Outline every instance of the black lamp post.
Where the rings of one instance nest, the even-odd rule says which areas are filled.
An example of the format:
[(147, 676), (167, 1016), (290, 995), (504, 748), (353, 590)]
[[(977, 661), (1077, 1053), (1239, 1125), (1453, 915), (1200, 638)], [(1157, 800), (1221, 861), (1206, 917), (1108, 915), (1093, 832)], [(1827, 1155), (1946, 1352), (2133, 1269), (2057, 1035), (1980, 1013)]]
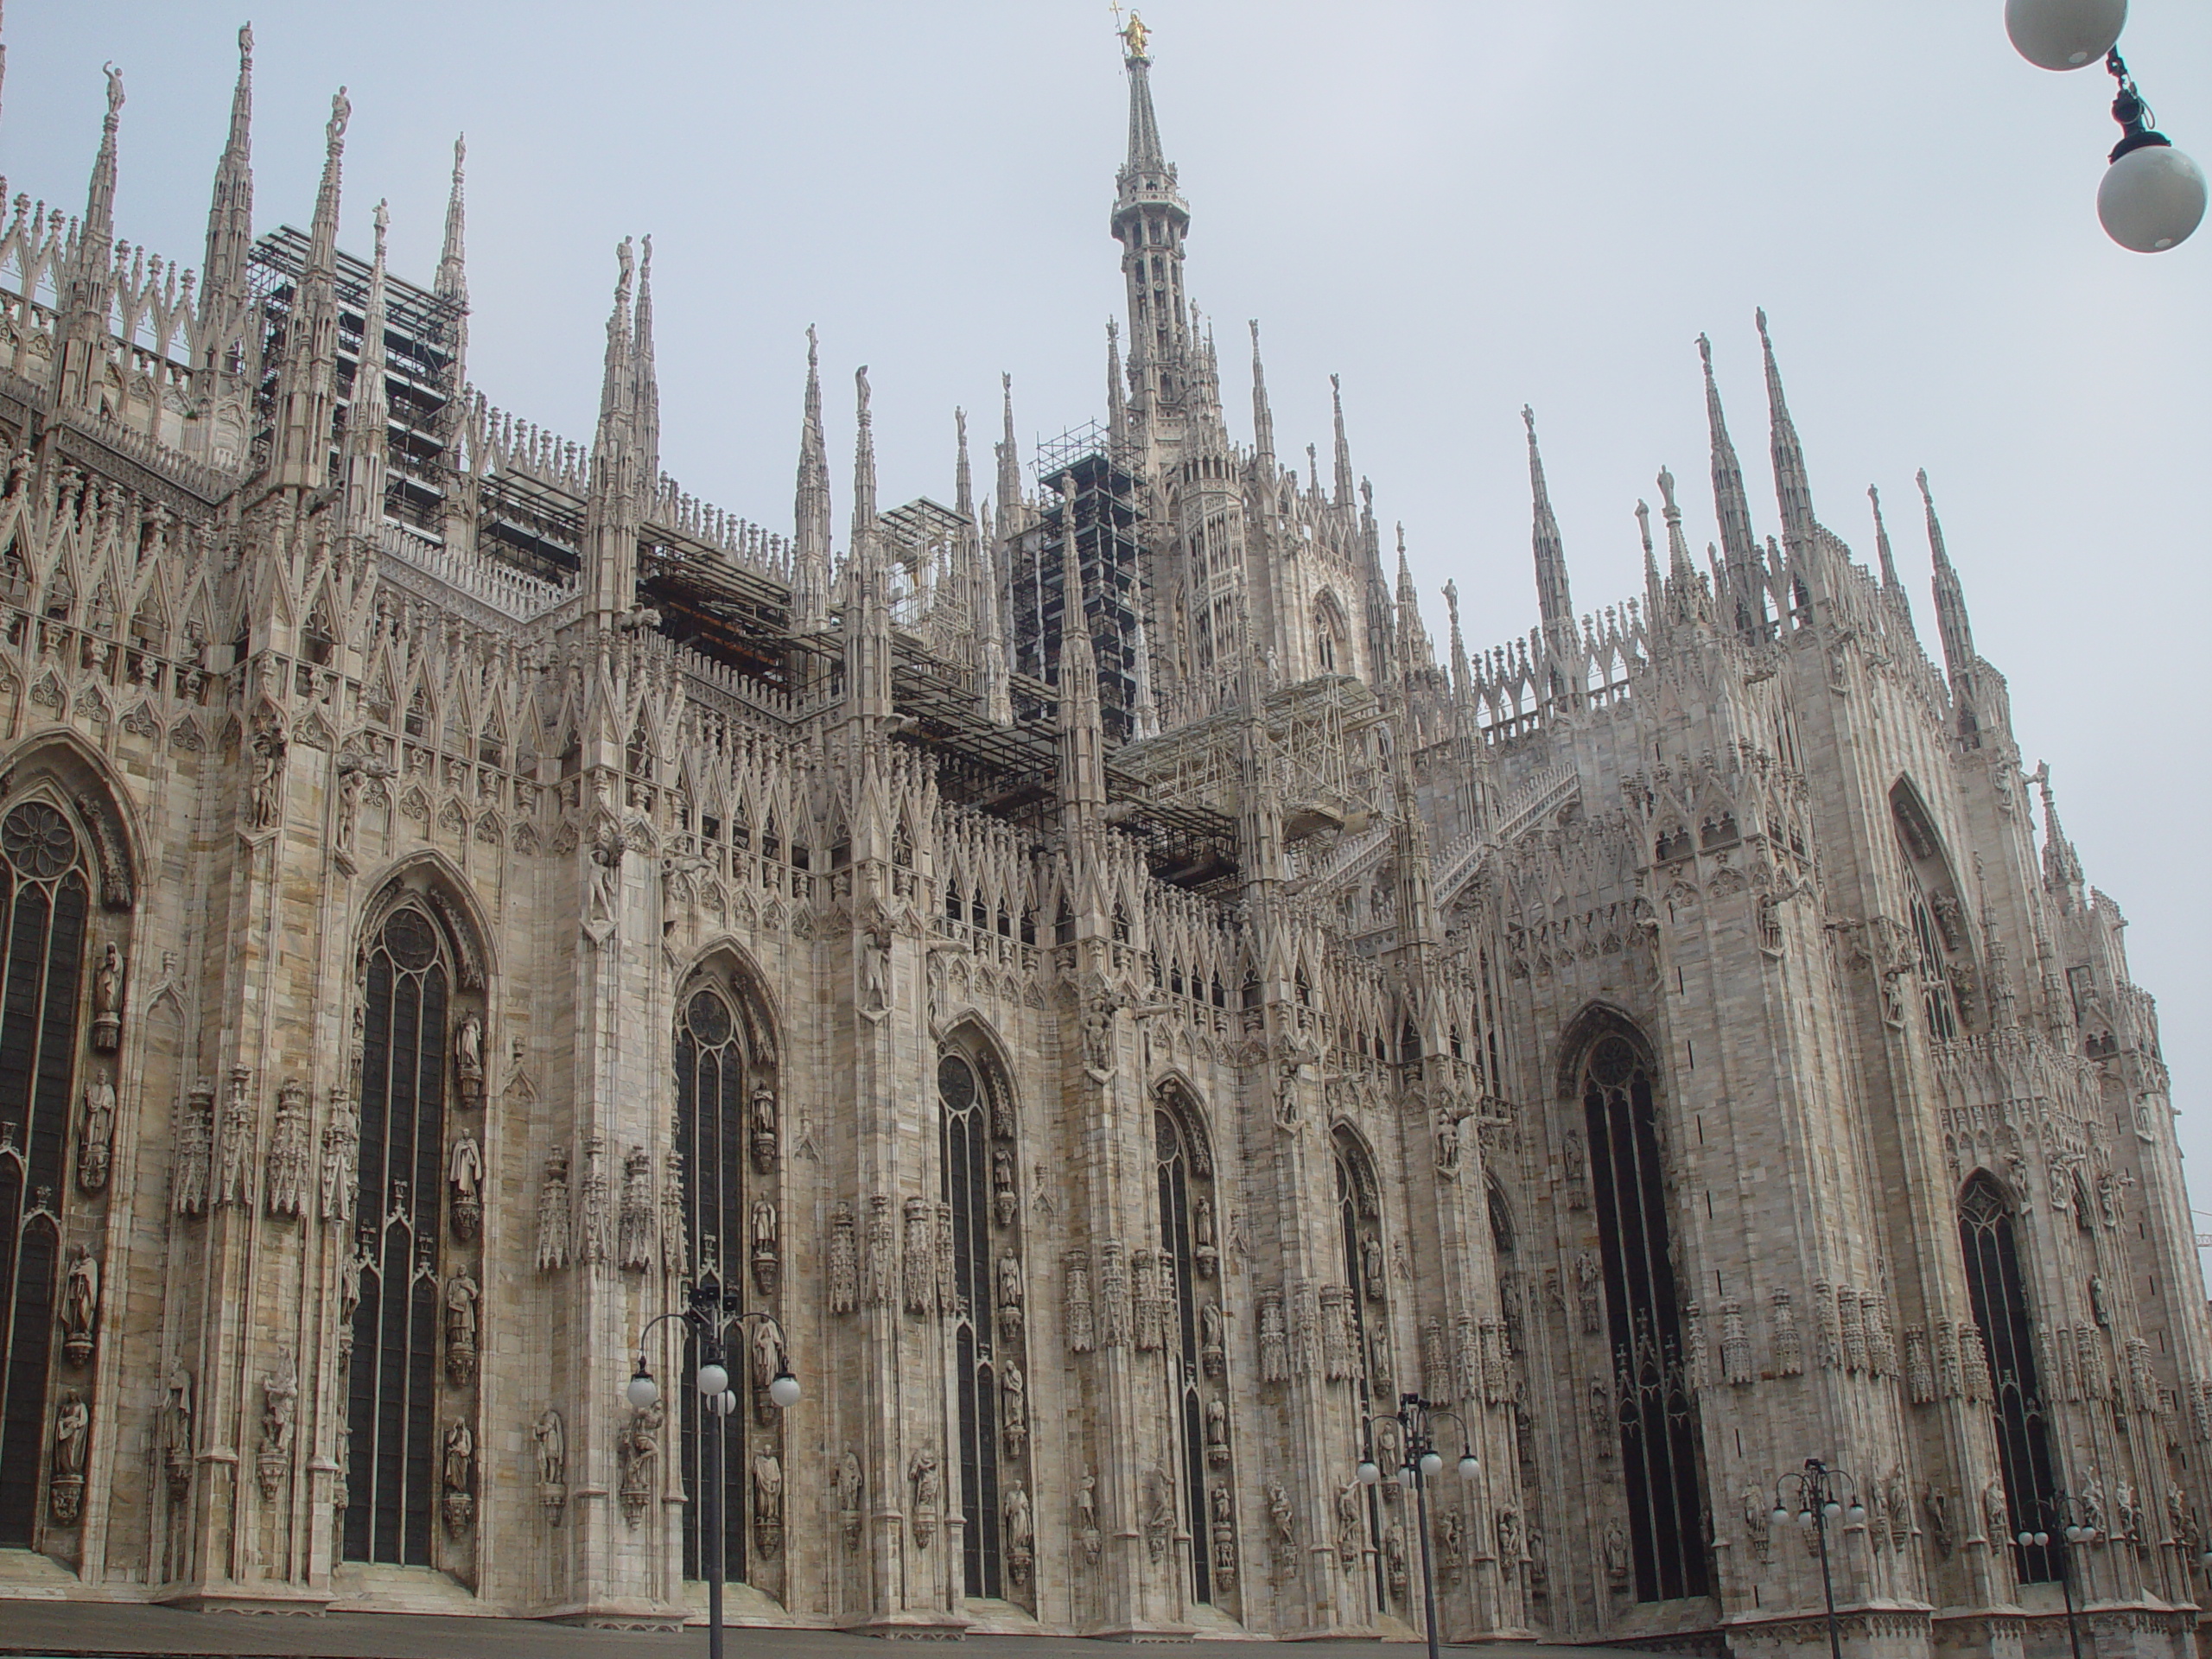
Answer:
[[(1437, 1659), (1439, 1642), (1426, 1482), (1443, 1471), (1443, 1459), (1435, 1448), (1430, 1424), (1438, 1418), (1449, 1418), (1461, 1426), (1463, 1450), (1457, 1469), (1462, 1480), (1472, 1480), (1481, 1472), (1464, 1421), (1457, 1413), (1410, 1392), (1402, 1395), (1395, 1418), (1402, 1430), (1402, 1472), (1410, 1475), (1416, 1496), (1424, 1594), (1427, 1643), (1429, 1659)], [(1371, 1488), (1380, 1482), (1383, 1472), (1372, 1454), (1374, 1416), (1370, 1414), (1362, 1422), (1366, 1450), (1356, 1472), (1361, 1484)]]
[(2072, 1659), (2082, 1659), (2073, 1583), (2074, 1546), (2092, 1543), (2101, 1535), (2093, 1512), (2062, 1488), (2047, 1496), (2031, 1497), (2019, 1507), (2040, 1524), (2031, 1529), (2024, 1526), (2014, 1541), (2023, 1550), (2034, 1548), (2057, 1553)]
[(1815, 1534), (1821, 1570), (1827, 1622), (1832, 1659), (1841, 1659), (1840, 1636), (1833, 1588), (1828, 1539), (1829, 1526), (1840, 1520), (1849, 1526), (1862, 1526), (1867, 1514), (1859, 1497), (1856, 1478), (1847, 1471), (1832, 1468), (1818, 1459), (1808, 1459), (1802, 1471), (1784, 1474), (1775, 1482), (1777, 1503), (1770, 1519), (1777, 1529), (1789, 1522), (1792, 1514), (1783, 1497), (1784, 1486), (1794, 1486), (1799, 1506), (1795, 1517), (1800, 1526)]
[[(657, 1402), (660, 1390), (647, 1365), (645, 1343), (653, 1328), (667, 1319), (681, 1319), (699, 1338), (702, 1357), (695, 1376), (706, 1411), (717, 1420), (705, 1436), (705, 1526), (709, 1594), (709, 1659), (722, 1659), (722, 1603), (726, 1517), (723, 1490), (721, 1423), (738, 1405), (726, 1363), (728, 1332), (772, 1315), (741, 1311), (742, 1291), (709, 1280), (689, 1287), (684, 1308), (654, 1317), (639, 1332), (637, 1370), (626, 1387), (626, 1398), (632, 1406), (643, 1410)], [(779, 1345), (779, 1370), (767, 1387), (770, 1401), (783, 1410), (798, 1402), (802, 1390)]]

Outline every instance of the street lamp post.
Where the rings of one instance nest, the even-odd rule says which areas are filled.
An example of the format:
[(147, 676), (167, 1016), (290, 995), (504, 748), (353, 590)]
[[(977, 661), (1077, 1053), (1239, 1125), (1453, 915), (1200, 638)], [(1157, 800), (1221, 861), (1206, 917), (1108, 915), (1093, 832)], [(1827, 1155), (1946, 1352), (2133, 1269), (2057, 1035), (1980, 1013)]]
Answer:
[[(728, 1332), (773, 1316), (741, 1311), (742, 1289), (725, 1287), (711, 1279), (689, 1287), (683, 1308), (656, 1316), (639, 1333), (637, 1369), (626, 1388), (626, 1399), (639, 1410), (654, 1405), (660, 1390), (646, 1363), (646, 1338), (657, 1325), (671, 1319), (683, 1322), (700, 1340), (701, 1359), (695, 1378), (705, 1410), (717, 1420), (705, 1437), (705, 1533), (709, 1592), (709, 1659), (722, 1659), (723, 1573), (726, 1528), (721, 1423), (738, 1406), (726, 1363)], [(770, 1402), (779, 1409), (787, 1409), (801, 1398), (801, 1389), (779, 1344), (777, 1373), (767, 1387)]]
[(2032, 1529), (2024, 1527), (2014, 1540), (2023, 1550), (2034, 1548), (2057, 1551), (2072, 1659), (2082, 1659), (2073, 1583), (2073, 1547), (2094, 1541), (2101, 1535), (2097, 1525), (2085, 1523), (2084, 1516), (2094, 1521), (2094, 1515), (2079, 1506), (2073, 1496), (2062, 1488), (2047, 1496), (2031, 1497), (2020, 1506), (2044, 1524)]
[[(1443, 1459), (1436, 1450), (1430, 1426), (1438, 1418), (1449, 1418), (1460, 1425), (1464, 1449), (1457, 1468), (1462, 1480), (1471, 1480), (1480, 1474), (1480, 1464), (1473, 1453), (1465, 1423), (1456, 1413), (1409, 1391), (1401, 1396), (1398, 1411), (1392, 1414), (1400, 1426), (1402, 1451), (1402, 1472), (1411, 1476), (1415, 1492), (1423, 1583), (1427, 1647), (1429, 1659), (1437, 1659), (1439, 1640), (1426, 1480), (1442, 1472)], [(1362, 1424), (1365, 1449), (1356, 1472), (1361, 1484), (1371, 1488), (1380, 1483), (1383, 1472), (1372, 1454), (1374, 1415), (1368, 1414)]]
[(1796, 1516), (1800, 1526), (1813, 1532), (1817, 1541), (1832, 1659), (1841, 1659), (1840, 1635), (1834, 1600), (1828, 1543), (1828, 1528), (1840, 1519), (1850, 1526), (1862, 1526), (1867, 1515), (1859, 1496), (1856, 1478), (1846, 1471), (1832, 1468), (1818, 1459), (1808, 1459), (1802, 1471), (1784, 1474), (1775, 1482), (1776, 1504), (1770, 1519), (1777, 1528), (1787, 1523), (1792, 1515), (1783, 1497), (1783, 1487), (1794, 1484), (1800, 1506)]

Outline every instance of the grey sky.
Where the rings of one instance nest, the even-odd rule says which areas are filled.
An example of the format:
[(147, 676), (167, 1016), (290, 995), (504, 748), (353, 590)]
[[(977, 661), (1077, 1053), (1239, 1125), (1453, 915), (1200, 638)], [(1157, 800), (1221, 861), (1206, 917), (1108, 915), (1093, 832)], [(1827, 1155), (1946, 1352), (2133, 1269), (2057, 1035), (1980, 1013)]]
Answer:
[[(1232, 429), (1249, 434), (1244, 319), (1262, 319), (1281, 452), (1327, 438), (1327, 373), (1342, 373), (1355, 463), (1407, 538), (1440, 639), (1442, 582), (1458, 581), (1471, 649), (1525, 632), (1535, 619), (1520, 405), (1533, 403), (1582, 608), (1639, 590), (1633, 506), (1664, 462), (1682, 476), (1694, 541), (1713, 537), (1694, 334), (1707, 330), (1765, 532), (1775, 530), (1751, 308), (1768, 308), (1822, 518), (1871, 560), (1866, 486), (1880, 485), (1925, 640), (1936, 649), (1912, 473), (1929, 468), (1983, 652), (2008, 675), (2025, 757), (2052, 762), (2063, 817), (2094, 880), (2127, 913), (2135, 976), (2158, 995), (2200, 1205), (2212, 1211), (2207, 766), (2205, 457), (2212, 449), (2212, 228), (2172, 254), (2129, 256), (2102, 237), (2093, 200), (2113, 129), (2105, 76), (2034, 71), (2005, 41), (1998, 0), (1719, 0), (1663, 8), (1627, 0), (1341, 5), (1159, 0), (1147, 10), (1161, 130), (1192, 207), (1190, 291), (1217, 321)], [(495, 403), (588, 442), (617, 238), (652, 232), (666, 466), (688, 487), (734, 512), (789, 531), (805, 326), (820, 326), (841, 455), (849, 455), (849, 370), (870, 364), (884, 500), (950, 493), (953, 405), (976, 416), (981, 474), (1007, 369), (1024, 444), (1103, 413), (1103, 322), (1122, 303), (1107, 208), (1125, 131), (1124, 85), (1103, 0), (1014, 0), (1002, 4), (296, 3), (257, 14), (257, 224), (308, 219), (330, 92), (351, 87), (344, 241), (365, 253), (376, 199), (391, 198), (395, 268), (426, 283), (434, 269), (452, 136), (468, 132), (472, 375)], [(111, 57), (126, 72), (118, 233), (196, 265), (246, 0), (15, 0), (0, 143), (8, 189), (80, 207)], [(2212, 10), (2187, 0), (2137, 0), (2122, 48), (2169, 135), (2212, 166)]]

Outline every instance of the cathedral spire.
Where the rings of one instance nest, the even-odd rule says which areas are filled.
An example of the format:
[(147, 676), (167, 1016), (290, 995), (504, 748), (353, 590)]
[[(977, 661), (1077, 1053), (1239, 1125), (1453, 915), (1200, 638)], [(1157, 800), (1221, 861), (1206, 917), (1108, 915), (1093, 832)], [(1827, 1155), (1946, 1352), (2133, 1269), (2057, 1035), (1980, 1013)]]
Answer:
[(1397, 573), (1396, 594), (1397, 649), (1399, 671), (1406, 676), (1433, 665), (1433, 650), (1421, 618), (1417, 589), (1411, 574), (1406, 550), (1404, 528), (1401, 522), (1396, 528)]
[(807, 331), (807, 365), (801, 441), (795, 494), (794, 597), (794, 629), (802, 633), (818, 631), (826, 624), (830, 570), (830, 498), (823, 419), (817, 332), (810, 324)]
[(618, 278), (607, 324), (600, 410), (595, 429), (586, 505), (583, 556), (594, 613), (604, 620), (634, 609), (637, 545), (648, 483), (641, 473), (636, 435), (633, 320), (632, 311), (633, 257), (632, 242), (626, 237), (617, 249)]
[(1116, 196), (1111, 223), (1112, 234), (1122, 244), (1132, 361), (1138, 383), (1138, 405), (1147, 423), (1164, 405), (1179, 406), (1184, 397), (1192, 340), (1184, 284), (1184, 243), (1190, 215), (1178, 189), (1175, 168), (1165, 159), (1149, 86), (1148, 30), (1135, 18), (1122, 32), (1129, 95), (1129, 131), (1127, 159), (1116, 175)]
[(1110, 317), (1107, 323), (1107, 386), (1109, 443), (1116, 448), (1125, 446), (1128, 438), (1125, 383), (1119, 344), (1119, 321)]
[(320, 489), (327, 480), (334, 405), (337, 321), (335, 270), (343, 148), (351, 109), (345, 87), (334, 95), (326, 131), (326, 157), (303, 268), (296, 283), (285, 326), (283, 359), (278, 373), (276, 436), (272, 481), (280, 487)]
[(971, 469), (964, 408), (956, 407), (955, 415), (957, 442), (955, 487), (955, 511), (959, 517), (972, 523), (975, 515)]
[(1878, 562), (1885, 592), (1894, 595), (1900, 605), (1905, 606), (1909, 616), (1909, 603), (1896, 569), (1893, 554), (1881, 507), (1878, 487), (1871, 485), (1867, 491), (1875, 525)]
[(1793, 561), (1806, 564), (1817, 558), (1815, 519), (1802, 447), (1789, 410), (1764, 308), (1755, 314), (1761, 341), (1770, 410), (1771, 459), (1777, 499), (1783, 519), (1784, 544)]
[(374, 246), (371, 281), (365, 310), (362, 341), (346, 418), (343, 466), (344, 522), (349, 532), (372, 536), (382, 522), (389, 461), (389, 400), (386, 382), (386, 324), (388, 303), (387, 233), (390, 218), (386, 203), (379, 200), (374, 216)]
[(1647, 623), (1655, 629), (1661, 620), (1664, 592), (1662, 581), (1657, 564), (1650, 522), (1650, 510), (1646, 501), (1639, 498), (1634, 513), (1638, 524), (1644, 567), (1646, 616)]
[(660, 424), (653, 329), (652, 289), (652, 239), (650, 233), (642, 238), (632, 347), (633, 394), (640, 482), (649, 504), (658, 493), (660, 480), (659, 457)]
[(89, 182), (85, 213), (79, 227), (76, 254), (64, 279), (61, 359), (54, 390), (61, 404), (81, 406), (92, 401), (105, 349), (113, 290), (112, 226), (119, 114), (124, 98), (121, 72), (111, 64), (105, 66), (106, 104), (101, 137)]
[(2045, 836), (2043, 855), (2045, 887), (2069, 912), (2082, 907), (2085, 899), (2085, 878), (2076, 850), (2065, 834), (2056, 812), (2048, 764), (2041, 761), (2031, 779), (2037, 785), (2044, 811)]
[(1339, 377), (1332, 373), (1330, 377), (1332, 391), (1334, 449), (1334, 505), (1340, 509), (1349, 509), (1353, 499), (1354, 478), (1350, 458)]
[(1002, 438), (995, 446), (997, 537), (1003, 540), (1019, 526), (1022, 499), (1021, 478), (1011, 389), (1011, 373), (1002, 373)]
[(866, 365), (855, 371), (856, 423), (854, 499), (850, 531), (853, 558), (860, 556), (864, 540), (872, 543), (877, 522), (876, 471), (872, 426), (871, 393)]
[(250, 24), (238, 30), (239, 67), (232, 100), (228, 136), (215, 173), (207, 220), (200, 289), (201, 321), (196, 338), (201, 372), (232, 372), (231, 354), (238, 344), (247, 306), (246, 273), (252, 244), (251, 116), (253, 35)]
[(1077, 536), (1076, 486), (1071, 474), (1062, 480), (1061, 518), (1062, 593), (1061, 633), (1057, 679), (1060, 751), (1060, 791), (1062, 809), (1072, 823), (1091, 823), (1105, 804), (1102, 744), (1103, 737), (1096, 667), (1089, 625), (1083, 574)]
[(449, 191), (441, 256), (433, 289), (438, 296), (466, 310), (468, 300), (466, 276), (464, 170), (465, 165), (465, 134), (454, 140)]
[(1255, 318), (1249, 322), (1252, 341), (1253, 407), (1255, 454), (1261, 463), (1262, 480), (1272, 500), (1274, 489), (1274, 429), (1260, 344), (1260, 325)]
[(1550, 500), (1530, 408), (1525, 404), (1522, 411), (1526, 430), (1531, 484), (1533, 518), (1532, 540), (1536, 585), (1542, 626), (1548, 638), (1573, 639), (1573, 610), (1561, 536)]
[(1939, 630), (1948, 671), (1955, 686), (1971, 671), (1975, 654), (1961, 583), (1948, 557), (1942, 531), (1933, 502), (1927, 472), (1923, 468), (1916, 473), (1916, 482), (1923, 499), (1926, 525), (1933, 569), (1933, 586)]
[(1758, 633), (1764, 607), (1758, 546), (1751, 527), (1748, 496), (1739, 461), (1729, 434), (1713, 372), (1710, 340), (1701, 333), (1697, 341), (1702, 365), (1711, 451), (1711, 476), (1716, 513), (1719, 523), (1724, 569), (1729, 594), (1733, 597), (1738, 629), (1747, 634)]

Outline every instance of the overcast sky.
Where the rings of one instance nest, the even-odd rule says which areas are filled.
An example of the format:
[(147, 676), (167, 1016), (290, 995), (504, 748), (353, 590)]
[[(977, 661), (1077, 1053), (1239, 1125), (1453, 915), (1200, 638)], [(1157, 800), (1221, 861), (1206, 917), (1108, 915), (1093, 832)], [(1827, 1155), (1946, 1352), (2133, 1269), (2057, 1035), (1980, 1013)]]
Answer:
[[(1929, 468), (1982, 652), (2007, 674), (2026, 762), (2051, 761), (2063, 816), (2092, 877), (2127, 913), (2134, 976), (2157, 995), (2201, 1205), (2212, 1211), (2209, 705), (2203, 658), (2212, 395), (2212, 229), (2168, 255), (2126, 255), (2101, 235), (2093, 200), (2113, 129), (2106, 76), (2035, 71), (2009, 49), (1997, 0), (1728, 0), (1314, 4), (1295, 0), (1159, 0), (1148, 6), (1160, 128), (1192, 208), (1189, 291), (1217, 321), (1231, 429), (1249, 437), (1244, 319), (1262, 320), (1281, 453), (1328, 441), (1327, 373), (1342, 374), (1355, 462), (1407, 537), (1440, 639), (1442, 582), (1457, 580), (1471, 649), (1526, 632), (1535, 617), (1520, 405), (1533, 404), (1582, 608), (1641, 590), (1633, 507), (1662, 463), (1682, 475), (1694, 543), (1713, 539), (1694, 335), (1708, 330), (1764, 533), (1775, 530), (1752, 308), (1769, 310), (1822, 519), (1872, 560), (1865, 489), (1879, 484), (1930, 655), (1936, 653), (1912, 474)], [(375, 200), (390, 198), (394, 268), (427, 284), (435, 263), (452, 137), (468, 134), (472, 376), (495, 403), (588, 442), (617, 239), (653, 232), (665, 467), (706, 499), (788, 531), (806, 325), (818, 324), (830, 382), (842, 542), (853, 366), (871, 365), (884, 500), (950, 495), (954, 405), (975, 413), (983, 479), (1002, 369), (1014, 374), (1022, 444), (1103, 414), (1103, 323), (1122, 303), (1108, 210), (1125, 135), (1125, 86), (1104, 0), (948, 3), (349, 3), (268, 7), (257, 17), (257, 226), (308, 219), (331, 91), (351, 87), (343, 241), (365, 255)], [(18, 0), (8, 9), (0, 163), (10, 189), (80, 207), (111, 58), (126, 73), (118, 233), (196, 265), (246, 0)], [(2193, 0), (2137, 0), (2122, 48), (2167, 133), (2212, 165), (2212, 10)]]

